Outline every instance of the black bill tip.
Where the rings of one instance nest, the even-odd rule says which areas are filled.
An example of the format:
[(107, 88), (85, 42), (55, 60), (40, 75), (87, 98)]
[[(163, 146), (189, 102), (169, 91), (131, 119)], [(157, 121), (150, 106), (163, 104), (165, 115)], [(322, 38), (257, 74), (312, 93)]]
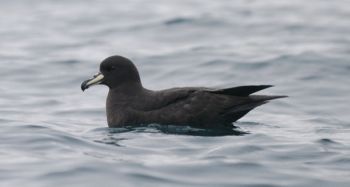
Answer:
[(81, 86), (81, 90), (84, 92), (89, 86), (86, 84), (91, 80), (86, 80), (82, 82)]

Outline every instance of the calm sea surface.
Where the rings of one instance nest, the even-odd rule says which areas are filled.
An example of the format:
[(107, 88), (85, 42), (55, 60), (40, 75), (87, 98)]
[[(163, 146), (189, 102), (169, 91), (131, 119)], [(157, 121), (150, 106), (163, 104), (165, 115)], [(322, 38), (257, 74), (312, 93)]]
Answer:
[[(83, 0), (45, 0), (0, 0), (0, 186), (50, 187), (73, 186), (89, 187), (120, 186), (124, 187), (185, 186), (212, 187), (216, 186), (263, 187), (285, 186), (290, 187), (350, 187), (350, 0), (263, 0), (217, 0), (180, 0), (172, 1), (150, 0)], [(80, 89), (81, 82), (96, 73), (101, 60), (115, 53), (131, 58), (139, 69), (144, 86), (151, 89), (161, 89), (180, 86), (195, 86), (224, 87), (251, 84), (272, 84), (277, 86), (260, 93), (290, 95), (288, 99), (280, 99), (258, 108), (234, 124), (239, 128), (232, 132), (174, 127), (162, 127), (156, 124), (144, 127), (108, 129), (104, 110), (107, 87), (100, 86), (94, 87), (83, 93)]]

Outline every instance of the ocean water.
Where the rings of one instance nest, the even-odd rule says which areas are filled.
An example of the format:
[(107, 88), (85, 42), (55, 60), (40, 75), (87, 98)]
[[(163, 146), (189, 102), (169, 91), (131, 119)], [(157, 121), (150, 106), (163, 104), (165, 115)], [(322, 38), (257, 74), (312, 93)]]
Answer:
[[(91, 187), (100, 186), (165, 186), (174, 187), (185, 186), (296, 187), (346, 187), (350, 186), (350, 34), (350, 2), (345, 0), (264, 0), (238, 0), (234, 1), (184, 0), (171, 1), (149, 0), (74, 0), (45, 0), (0, 0), (0, 183), (0, 187), (19, 186), (33, 187), (74, 186)], [(274, 84), (273, 88), (260, 92), (265, 94), (289, 95), (289, 98), (277, 100), (256, 109), (234, 124), (237, 128), (231, 131), (196, 129), (188, 127), (164, 127), (154, 124), (148, 126), (108, 129), (105, 115), (105, 99), (108, 89), (102, 86), (93, 87), (83, 93), (80, 89), (81, 82), (96, 73), (101, 60), (116, 53), (132, 59), (139, 69), (144, 86), (151, 89), (160, 89), (183, 86), (225, 87), (254, 84)]]

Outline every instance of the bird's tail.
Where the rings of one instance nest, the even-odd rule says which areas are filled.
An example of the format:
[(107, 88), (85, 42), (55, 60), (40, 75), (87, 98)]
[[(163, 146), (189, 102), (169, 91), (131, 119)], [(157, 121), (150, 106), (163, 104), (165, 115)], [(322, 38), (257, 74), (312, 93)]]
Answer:
[(276, 96), (256, 95), (250, 95), (249, 98), (250, 99), (249, 101), (233, 107), (226, 111), (224, 115), (226, 119), (227, 119), (231, 122), (237, 121), (239, 119), (245, 115), (253, 109), (257, 107), (267, 103), (271, 100), (276, 99), (288, 97), (289, 96)]
[(289, 96), (277, 95), (278, 96), (274, 95), (270, 96), (266, 95), (250, 95), (249, 98), (253, 101), (258, 101), (256, 102), (263, 101), (267, 101), (281, 98), (285, 98)]

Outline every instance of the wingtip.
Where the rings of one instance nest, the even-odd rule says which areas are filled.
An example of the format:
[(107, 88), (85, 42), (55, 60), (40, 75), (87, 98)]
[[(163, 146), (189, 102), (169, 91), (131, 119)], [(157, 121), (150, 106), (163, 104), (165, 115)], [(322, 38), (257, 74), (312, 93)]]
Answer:
[(290, 96), (282, 95), (280, 96), (273, 96), (276, 97), (272, 99), (274, 99), (287, 98)]
[(278, 99), (285, 98), (289, 96), (279, 95), (251, 95), (250, 98), (256, 101), (268, 101)]
[(262, 87), (267, 88), (274, 87), (274, 85), (259, 85)]

